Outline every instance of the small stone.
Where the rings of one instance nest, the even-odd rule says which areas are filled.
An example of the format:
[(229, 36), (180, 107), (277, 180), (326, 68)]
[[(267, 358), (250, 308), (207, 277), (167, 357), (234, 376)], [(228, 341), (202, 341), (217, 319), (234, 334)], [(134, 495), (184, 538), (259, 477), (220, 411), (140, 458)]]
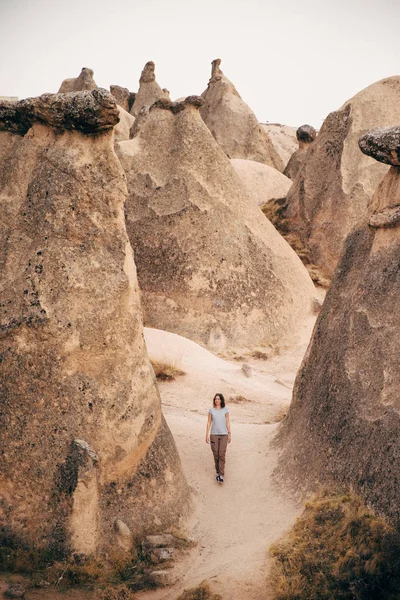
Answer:
[(244, 375), (249, 378), (252, 376), (252, 368), (249, 364), (245, 363), (243, 363), (241, 369)]
[(128, 526), (120, 519), (116, 519), (114, 523), (114, 528), (116, 535), (118, 544), (124, 551), (128, 552), (132, 549), (133, 543), (133, 539), (132, 534)]
[(141, 545), (143, 554), (149, 554), (157, 548), (174, 548), (178, 546), (179, 540), (170, 534), (159, 534), (155, 535), (150, 535), (145, 538)]
[(400, 166), (400, 125), (383, 127), (372, 130), (360, 137), (359, 142), (359, 146), (362, 152), (367, 155), (372, 157), (379, 162), (396, 166)]
[(322, 306), (322, 302), (316, 297), (315, 296), (312, 300), (312, 310), (313, 314), (317, 315), (320, 311)]
[(166, 547), (164, 548), (157, 548), (151, 552), (150, 557), (151, 561), (156, 564), (167, 561), (172, 559), (176, 551), (175, 548), (170, 547)]
[(157, 570), (150, 573), (151, 578), (156, 585), (161, 587), (170, 586), (174, 585), (178, 581), (178, 577), (173, 571), (165, 569), (166, 570)]
[(25, 589), (21, 584), (17, 583), (12, 583), (4, 593), (4, 597), (7, 598), (17, 599), (26, 597), (25, 596)]

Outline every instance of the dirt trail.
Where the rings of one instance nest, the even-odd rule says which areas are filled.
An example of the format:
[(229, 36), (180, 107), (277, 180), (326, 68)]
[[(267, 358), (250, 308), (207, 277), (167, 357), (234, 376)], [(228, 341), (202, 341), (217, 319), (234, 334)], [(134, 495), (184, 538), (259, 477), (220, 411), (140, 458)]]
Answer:
[[(186, 374), (173, 382), (160, 384), (164, 413), (177, 444), (186, 477), (193, 492), (195, 508), (187, 533), (197, 544), (188, 557), (175, 567), (180, 579), (172, 588), (139, 594), (141, 600), (175, 600), (183, 590), (194, 587), (204, 580), (208, 580), (213, 590), (227, 600), (268, 600), (267, 582), (268, 550), (271, 544), (278, 539), (292, 526), (302, 509), (273, 484), (272, 474), (278, 458), (277, 451), (269, 446), (279, 425), (267, 423), (290, 402), (291, 390), (296, 371), (304, 354), (313, 323), (310, 319), (296, 349), (267, 361), (251, 360), (252, 376), (248, 379), (241, 369), (241, 363), (226, 361), (216, 357), (194, 343), (169, 333), (147, 330), (145, 335), (150, 356), (178, 363)], [(217, 391), (236, 400), (228, 404), (231, 416), (232, 442), (228, 447), (225, 483), (221, 485), (216, 482), (211, 449), (205, 442), (205, 428), (210, 400)]]

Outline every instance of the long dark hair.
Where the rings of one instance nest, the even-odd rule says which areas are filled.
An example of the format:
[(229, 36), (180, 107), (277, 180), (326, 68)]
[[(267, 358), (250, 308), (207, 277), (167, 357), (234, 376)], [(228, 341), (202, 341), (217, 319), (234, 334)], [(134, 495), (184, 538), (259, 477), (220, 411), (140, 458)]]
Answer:
[(213, 399), (213, 405), (215, 408), (215, 398), (218, 396), (220, 398), (221, 402), (221, 408), (224, 408), (225, 406), (225, 401), (224, 397), (222, 393), (216, 393)]

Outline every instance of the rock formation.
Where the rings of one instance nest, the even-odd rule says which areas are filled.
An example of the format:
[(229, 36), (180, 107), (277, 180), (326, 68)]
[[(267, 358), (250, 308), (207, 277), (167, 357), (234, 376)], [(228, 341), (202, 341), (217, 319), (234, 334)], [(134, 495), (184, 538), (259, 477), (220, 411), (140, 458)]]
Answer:
[(291, 180), (275, 169), (261, 163), (253, 161), (240, 159), (232, 159), (231, 163), (245, 188), (250, 199), (254, 201), (257, 205), (261, 206), (273, 199), (282, 198), (286, 196), (292, 184)]
[(353, 486), (374, 507), (398, 524), (400, 519), (400, 454), (398, 441), (400, 432), (400, 335), (399, 299), (400, 295), (400, 171), (398, 156), (400, 144), (400, 127), (375, 131), (363, 137), (360, 143), (362, 149), (379, 160), (393, 165), (377, 189), (370, 203), (368, 220), (349, 235), (313, 334), (308, 351), (295, 383), (292, 404), (279, 436), (285, 448), (278, 470), (289, 480), (312, 487), (320, 481)]
[(316, 137), (316, 131), (311, 125), (303, 125), (297, 129), (296, 134), (299, 146), (297, 150), (292, 155), (285, 168), (284, 174), (293, 181), (296, 177), (311, 145), (314, 141)]
[(97, 85), (93, 78), (94, 74), (93, 70), (88, 68), (83, 67), (81, 71), (80, 75), (76, 78), (65, 79), (62, 83), (58, 91), (58, 93), (76, 92), (80, 91), (91, 90), (95, 89)]
[(110, 85), (110, 92), (116, 100), (119, 106), (121, 106), (125, 111), (129, 113), (132, 108), (134, 102), (136, 97), (135, 93), (131, 92), (126, 88), (116, 85)]
[(298, 142), (296, 136), (296, 130), (292, 127), (276, 123), (262, 123), (261, 125), (265, 132), (266, 131), (270, 141), (281, 160), (281, 166), (278, 168), (282, 172), (293, 154), (298, 148)]
[(132, 115), (136, 117), (144, 106), (150, 107), (155, 102), (160, 99), (169, 99), (169, 92), (165, 89), (161, 89), (155, 78), (155, 65), (153, 61), (147, 62), (142, 71), (139, 83), (139, 90), (136, 95), (133, 105), (130, 111)]
[(215, 59), (212, 64), (212, 74), (206, 90), (202, 95), (204, 102), (200, 110), (200, 114), (216, 140), (229, 158), (236, 158), (252, 160), (263, 163), (283, 171), (284, 165), (281, 159), (271, 143), (267, 134), (248, 105), (244, 103), (234, 86), (225, 76), (220, 68), (221, 59)]
[(119, 122), (114, 128), (114, 138), (116, 142), (130, 139), (132, 136), (132, 130), (135, 120), (135, 119), (131, 114), (127, 112), (119, 105)]
[(176, 448), (161, 412), (158, 390), (143, 340), (142, 319), (133, 253), (126, 233), (123, 208), (126, 197), (125, 177), (113, 149), (112, 127), (118, 122), (118, 108), (112, 96), (102, 89), (84, 92), (41, 96), (14, 104), (0, 103), (0, 197), (2, 217), (0, 227), (1, 302), (0, 307), (0, 543), (36, 548), (60, 556), (71, 551), (88, 555), (118, 544), (117, 524), (121, 521), (135, 539), (177, 523), (187, 507), (188, 494)]
[(331, 113), (324, 122), (316, 140), (312, 145), (297, 177), (288, 195), (285, 207), (278, 207), (286, 226), (298, 240), (298, 244), (304, 246), (309, 254), (311, 263), (315, 264), (326, 277), (331, 277), (341, 253), (347, 234), (361, 222), (365, 222), (368, 215), (367, 205), (377, 186), (387, 172), (387, 166), (374, 162), (372, 158), (362, 155), (358, 149), (358, 138), (368, 129), (392, 124), (400, 121), (400, 77), (395, 76), (378, 82), (361, 91), (336, 112)]
[(126, 207), (127, 231), (134, 248), (146, 325), (180, 334), (215, 350), (221, 350), (284, 343), (291, 339), (308, 313), (314, 289), (305, 269), (292, 250), (260, 212), (259, 208), (249, 200), (229, 160), (210, 134), (198, 112), (203, 100), (196, 96), (177, 103), (160, 100), (146, 113), (142, 111), (135, 123), (133, 140), (115, 145), (127, 175), (129, 198)]

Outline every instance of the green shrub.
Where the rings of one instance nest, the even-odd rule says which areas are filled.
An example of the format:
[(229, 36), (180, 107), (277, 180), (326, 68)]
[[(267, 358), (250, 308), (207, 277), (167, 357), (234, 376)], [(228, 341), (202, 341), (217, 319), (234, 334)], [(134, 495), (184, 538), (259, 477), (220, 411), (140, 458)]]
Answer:
[(400, 598), (400, 534), (383, 519), (375, 515), (373, 511), (366, 507), (361, 498), (352, 493), (331, 495), (326, 492), (307, 504), (304, 512), (285, 539), (272, 547), (270, 552), (274, 560), (271, 572), (271, 580), (275, 600), (394, 600)]

